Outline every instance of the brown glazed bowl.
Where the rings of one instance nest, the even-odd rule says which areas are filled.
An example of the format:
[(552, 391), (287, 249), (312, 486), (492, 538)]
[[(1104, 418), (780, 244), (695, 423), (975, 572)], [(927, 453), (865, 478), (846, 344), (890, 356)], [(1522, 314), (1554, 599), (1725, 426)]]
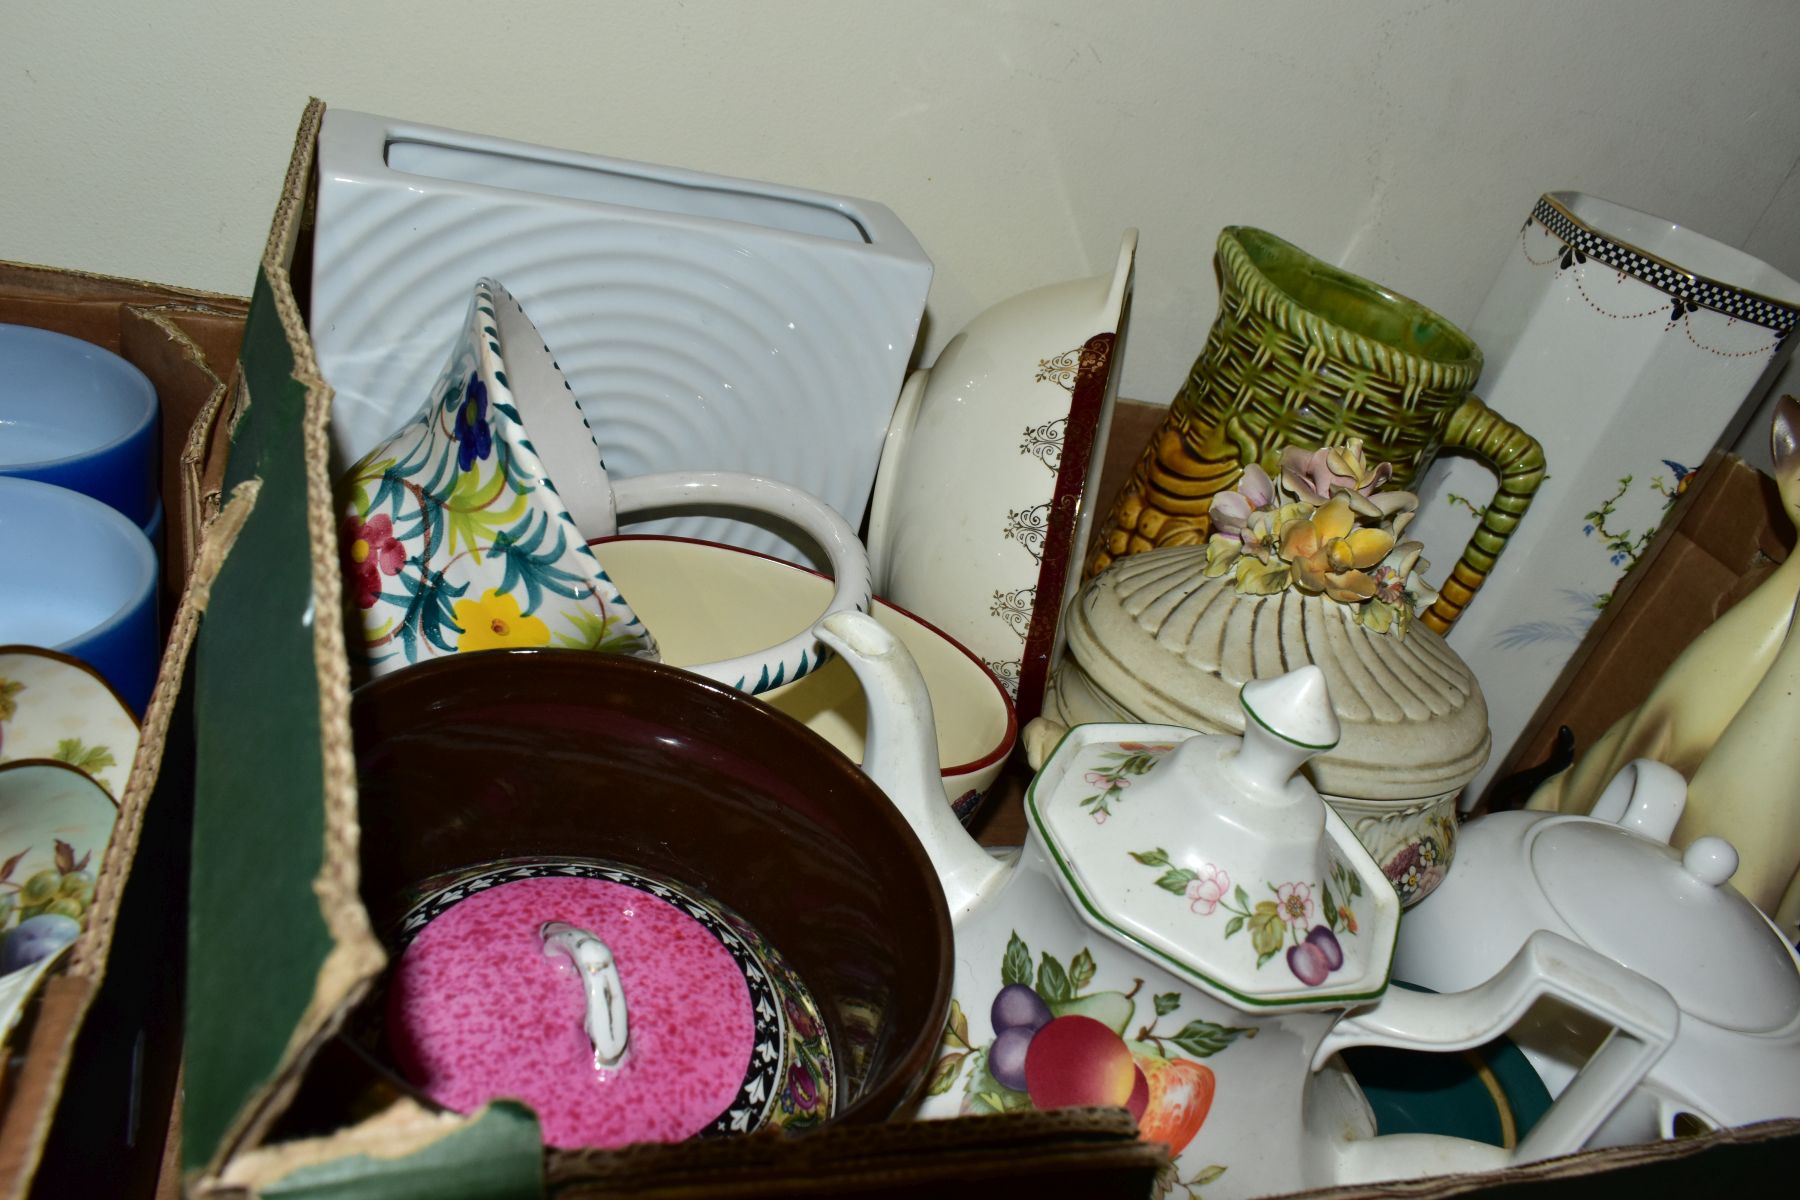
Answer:
[(420, 882), (480, 864), (525, 856), (605, 859), (689, 887), (742, 915), (790, 964), (817, 1001), (837, 1054), (837, 1122), (880, 1122), (900, 1109), (924, 1082), (947, 1018), (953, 962), (949, 911), (925, 851), (898, 810), (861, 770), (806, 727), (741, 692), (682, 670), (617, 655), (570, 650), (506, 650), (443, 657), (378, 679), (357, 690), (352, 705), (361, 811), (362, 894), (377, 931), (392, 931)]

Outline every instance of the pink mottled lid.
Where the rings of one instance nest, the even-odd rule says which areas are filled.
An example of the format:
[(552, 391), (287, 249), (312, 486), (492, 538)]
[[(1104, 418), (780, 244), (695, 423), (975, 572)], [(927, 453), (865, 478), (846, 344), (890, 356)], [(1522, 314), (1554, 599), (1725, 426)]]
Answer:
[[(499, 1096), (520, 1099), (538, 1112), (546, 1142), (559, 1147), (612, 1146), (756, 1129), (767, 1120), (781, 1070), (782, 1009), (758, 952), (710, 907), (665, 883), (597, 863), (507, 865), (462, 880), (418, 904), (404, 924), (410, 937), (393, 973), (386, 1004), (387, 1042), (402, 1074), (442, 1105), (466, 1113)], [(609, 986), (621, 986), (629, 1020), (628, 1047), (616, 1065), (603, 1065), (590, 1031), (590, 981), (571, 952), (547, 945), (545, 924), (558, 922), (593, 936), (607, 962)]]

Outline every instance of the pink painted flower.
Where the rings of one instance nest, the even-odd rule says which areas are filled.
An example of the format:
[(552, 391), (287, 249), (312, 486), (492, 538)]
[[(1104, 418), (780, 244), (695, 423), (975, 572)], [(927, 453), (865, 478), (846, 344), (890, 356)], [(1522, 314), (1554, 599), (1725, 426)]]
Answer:
[(787, 1090), (790, 1105), (796, 1110), (802, 1112), (810, 1111), (818, 1102), (817, 1085), (810, 1072), (801, 1064), (797, 1062), (790, 1066)]
[(1329, 464), (1329, 450), (1325, 448), (1309, 451), (1303, 448), (1290, 446), (1283, 450), (1280, 459), (1280, 474), (1282, 487), (1306, 504), (1321, 505), (1330, 500), (1332, 485), (1336, 480)]
[(1383, 872), (1391, 882), (1397, 882), (1405, 878), (1409, 873), (1416, 874), (1418, 868), (1420, 855), (1418, 843), (1414, 842), (1402, 847), (1383, 867)]
[(372, 608), (380, 593), (380, 576), (397, 574), (405, 560), (405, 549), (394, 535), (391, 518), (383, 513), (363, 522), (352, 516), (345, 518), (343, 552), (347, 569), (355, 588), (359, 607)]
[(1305, 503), (1321, 506), (1340, 491), (1350, 491), (1369, 498), (1392, 477), (1392, 464), (1370, 462), (1363, 451), (1361, 439), (1355, 437), (1340, 447), (1323, 447), (1310, 451), (1297, 447), (1288, 447), (1281, 453), (1280, 466), (1282, 486)]
[(1191, 902), (1191, 910), (1202, 915), (1211, 915), (1231, 885), (1227, 872), (1208, 863), (1198, 870), (1196, 878), (1188, 883), (1186, 893)]
[(1118, 790), (1128, 787), (1131, 781), (1127, 778), (1115, 776), (1106, 772), (1096, 771), (1090, 771), (1085, 774), (1085, 781), (1095, 787)]
[(1310, 922), (1315, 908), (1309, 885), (1303, 882), (1281, 884), (1277, 889), (1276, 905), (1278, 914), (1284, 922), (1291, 925)]
[(1246, 467), (1235, 489), (1218, 493), (1212, 500), (1209, 512), (1215, 531), (1221, 535), (1242, 540), (1254, 512), (1272, 507), (1277, 499), (1273, 482), (1260, 465), (1254, 463)]

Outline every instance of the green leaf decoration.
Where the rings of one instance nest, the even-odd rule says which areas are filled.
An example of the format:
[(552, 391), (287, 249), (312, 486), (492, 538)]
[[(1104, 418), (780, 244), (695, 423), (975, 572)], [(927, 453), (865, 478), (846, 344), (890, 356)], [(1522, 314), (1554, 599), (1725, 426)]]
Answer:
[(0, 677), (0, 721), (11, 719), (16, 715), (16, 696), (27, 687), (24, 683)]
[(1241, 593), (1249, 595), (1268, 595), (1278, 593), (1287, 588), (1293, 577), (1291, 565), (1277, 558), (1272, 558), (1270, 562), (1264, 563), (1252, 556), (1238, 558), (1236, 569), (1236, 588)]
[(1185, 897), (1188, 884), (1199, 877), (1195, 871), (1185, 868), (1173, 868), (1158, 878), (1156, 882), (1158, 886), (1171, 893)]
[(1255, 1037), (1254, 1028), (1222, 1026), (1205, 1020), (1194, 1020), (1185, 1025), (1181, 1030), (1168, 1039), (1190, 1054), (1203, 1059), (1219, 1052), (1242, 1036)]
[(1224, 936), (1228, 938), (1242, 929), (1245, 923), (1246, 918), (1240, 914), (1232, 917), (1225, 927)]
[(1238, 539), (1215, 535), (1208, 540), (1204, 573), (1207, 578), (1217, 578), (1234, 569), (1236, 562), (1242, 551), (1242, 544)]
[(639, 639), (629, 634), (613, 634), (609, 631), (622, 619), (617, 616), (602, 616), (596, 612), (583, 610), (563, 613), (565, 618), (574, 631), (573, 635), (561, 633), (556, 634), (557, 645), (573, 649), (605, 653), (628, 653), (640, 645)]
[(948, 1054), (939, 1059), (935, 1065), (929, 1079), (927, 1094), (934, 1096), (944, 1094), (950, 1090), (959, 1074), (963, 1063), (967, 1056), (966, 1052)]
[(1042, 1000), (1048, 1004), (1072, 999), (1074, 994), (1067, 971), (1055, 958), (1046, 953), (1041, 956), (1035, 989)]
[[(391, 458), (371, 462), (367, 455), (346, 473), (352, 487), (350, 502), (357, 513), (372, 515), (368, 485), (371, 480), (378, 480), (395, 465), (395, 460)], [(377, 447), (371, 454), (378, 452), (383, 447)]]
[(1396, 607), (1378, 599), (1371, 599), (1355, 607), (1355, 620), (1373, 633), (1387, 633), (1401, 613)]
[(1283, 945), (1284, 929), (1275, 903), (1271, 901), (1261, 901), (1256, 906), (1248, 921), (1253, 946), (1261, 955), (1258, 966)]
[(1096, 973), (1096, 964), (1089, 950), (1084, 947), (1071, 961), (1069, 968), (1069, 976), (1072, 992), (1078, 993), (1091, 983)]
[(1258, 969), (1264, 966), (1269, 959), (1278, 951), (1271, 950), (1259, 954), (1256, 964)]
[(1360, 876), (1353, 874), (1350, 877), (1350, 889), (1352, 897), (1360, 897), (1363, 893)]
[(958, 1047), (966, 1050), (972, 1048), (968, 1030), (967, 1020), (958, 1000), (952, 998), (950, 1011), (947, 1021), (944, 1042), (946, 1046)]
[(1132, 858), (1145, 866), (1171, 866), (1170, 861), (1164, 849), (1158, 848), (1148, 852), (1129, 852)]
[(1180, 994), (1176, 992), (1170, 992), (1155, 995), (1153, 1001), (1155, 1014), (1159, 1017), (1168, 1014), (1179, 1007), (1181, 1000)]
[(493, 590), (503, 594), (515, 593), (522, 584), (526, 596), (520, 608), (526, 613), (534, 613), (542, 606), (544, 591), (574, 600), (589, 594), (589, 584), (575, 573), (558, 565), (565, 552), (566, 543), (563, 529), (546, 512), (537, 517), (528, 513), (521, 526), (496, 536), (489, 553), (504, 564), (502, 578)]
[(492, 542), (526, 515), (527, 499), (522, 491), (510, 491), (506, 485), (506, 471), (494, 471), (483, 480), (481, 467), (458, 475), (443, 508), (443, 523), (450, 542), (450, 552), (468, 551), (478, 563), (481, 559), (481, 546)]
[(1215, 1181), (1227, 1171), (1226, 1166), (1214, 1164), (1203, 1168), (1190, 1179), (1184, 1182), (1184, 1186), (1191, 1188), (1200, 1187)]
[(104, 746), (89, 747), (79, 738), (60, 739), (51, 758), (90, 773), (102, 770), (116, 765), (116, 760), (108, 748)]
[(970, 1098), (970, 1112), (975, 1113), (997, 1113), (1032, 1110), (1034, 1106), (1027, 1094), (1007, 1088), (992, 1077), (987, 1067), (986, 1052), (977, 1052), (973, 1068), (969, 1073), (966, 1091)]
[(1005, 985), (1020, 984), (1031, 985), (1033, 978), (1031, 955), (1027, 945), (1014, 931), (1009, 939), (1002, 966), (1002, 980)]
[(1241, 885), (1237, 885), (1234, 890), (1234, 899), (1237, 906), (1246, 909), (1249, 907), (1249, 899), (1247, 894)]
[(1123, 758), (1117, 769), (1117, 774), (1143, 775), (1149, 772), (1159, 760), (1160, 755), (1147, 752), (1132, 752)]
[(975, 1114), (999, 1113), (1004, 1111), (1002, 1100), (999, 1094), (992, 1091), (975, 1093), (970, 1106), (970, 1113)]
[(460, 636), (462, 630), (454, 620), (454, 602), (468, 591), (468, 583), (451, 585), (440, 571), (416, 577), (404, 572), (396, 579), (407, 591), (405, 609), (400, 618), (395, 634), (407, 663), (419, 660), (421, 638), (446, 653), (455, 651), (455, 643), (449, 640), (449, 632)]
[(1321, 881), (1320, 886), (1322, 897), (1322, 905), (1327, 925), (1331, 930), (1336, 930), (1341, 922), (1338, 913), (1338, 906), (1334, 900), (1327, 883)]

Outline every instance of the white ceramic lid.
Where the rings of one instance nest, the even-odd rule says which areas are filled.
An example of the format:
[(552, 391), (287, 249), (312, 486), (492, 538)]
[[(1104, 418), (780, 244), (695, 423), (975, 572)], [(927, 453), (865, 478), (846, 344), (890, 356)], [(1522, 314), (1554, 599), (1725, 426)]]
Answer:
[(1360, 843), (1297, 770), (1306, 759), (1337, 741), (1338, 728), (1319, 669), (1309, 667), (1244, 687), (1245, 737), (1206, 735), (1170, 726), (1107, 724), (1078, 725), (1058, 747), (1027, 793), (1027, 817), (1058, 869), (1059, 881), (1082, 918), (1100, 933), (1174, 971), (1236, 1008), (1337, 1007), (1378, 997), (1386, 988), (1398, 923), (1398, 898)]
[(1781, 1028), (1800, 1014), (1800, 972), (1777, 931), (1728, 881), (1738, 859), (1723, 838), (1698, 838), (1684, 854), (1618, 826), (1580, 817), (1543, 821), (1529, 844), (1529, 863), (1545, 896), (1578, 939), (1668, 989), (1684, 1013), (1729, 1029), (1755, 1033)]
[(1086, 584), (1065, 619), (1068, 653), (1119, 709), (1145, 721), (1162, 721), (1211, 732), (1235, 732), (1243, 728), (1237, 693), (1245, 683), (1310, 663), (1322, 669), (1343, 734), (1337, 746), (1313, 759), (1306, 769), (1322, 793), (1364, 799), (1416, 799), (1457, 791), (1481, 769), (1491, 752), (1486, 704), (1473, 674), (1442, 638), (1415, 620), (1404, 637), (1372, 631), (1357, 623), (1349, 606), (1291, 590), (1274, 596), (1239, 595), (1229, 577), (1205, 578), (1205, 545), (1164, 547), (1125, 558)]

